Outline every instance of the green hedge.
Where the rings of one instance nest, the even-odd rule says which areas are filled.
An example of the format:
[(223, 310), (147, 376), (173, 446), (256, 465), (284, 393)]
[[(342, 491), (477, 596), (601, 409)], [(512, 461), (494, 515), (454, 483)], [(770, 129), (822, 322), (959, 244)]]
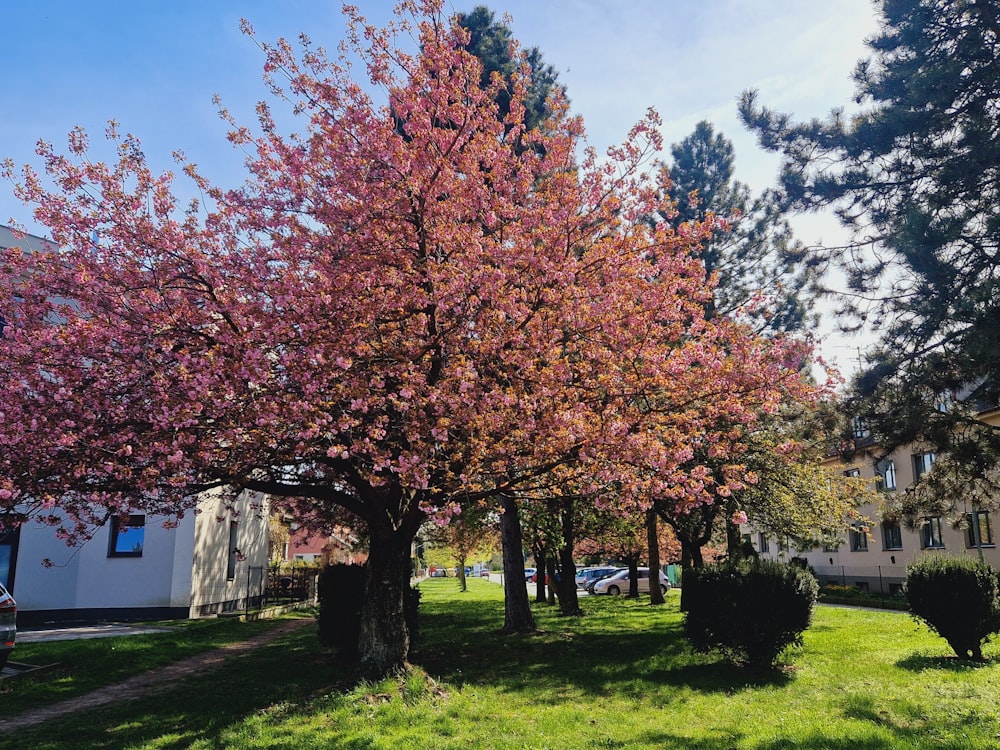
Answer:
[(911, 613), (944, 638), (959, 657), (982, 660), (982, 644), (993, 634), (1000, 632), (1000, 575), (988, 565), (972, 558), (931, 555), (908, 566), (905, 591)]
[(800, 567), (764, 560), (745, 560), (685, 570), (683, 580), (687, 610), (684, 623), (685, 635), (696, 651), (704, 652), (716, 650), (731, 660), (758, 669), (773, 667), (780, 653), (789, 646), (801, 643), (801, 634), (809, 626), (819, 587), (813, 575)]

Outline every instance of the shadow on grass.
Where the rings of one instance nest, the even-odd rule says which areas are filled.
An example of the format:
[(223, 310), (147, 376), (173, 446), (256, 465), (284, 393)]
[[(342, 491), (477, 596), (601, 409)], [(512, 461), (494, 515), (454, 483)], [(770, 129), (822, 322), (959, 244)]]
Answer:
[(912, 672), (923, 672), (929, 670), (943, 670), (960, 673), (973, 671), (998, 665), (996, 660), (979, 661), (961, 658), (954, 655), (932, 655), (920, 653), (916, 653), (896, 662), (896, 666)]
[[(452, 618), (429, 612), (422, 621), (427, 638), (415, 645), (413, 660), (441, 679), (460, 686), (468, 684), (488, 685), (508, 691), (559, 689), (568, 684), (588, 695), (603, 696), (612, 691), (642, 697), (654, 690), (668, 694), (681, 687), (700, 692), (733, 694), (760, 686), (786, 686), (795, 676), (786, 669), (752, 673), (712, 655), (693, 654), (684, 638), (674, 599), (659, 610), (635, 601), (606, 600), (584, 602), (585, 614), (580, 618), (561, 618), (545, 605), (533, 605), (540, 631), (534, 634), (505, 636), (495, 630), (500, 614), (476, 616), (480, 623), (494, 628), (474, 635), (449, 629)], [(631, 618), (638, 615), (648, 621), (647, 629), (634, 630), (635, 620), (628, 620), (633, 629), (617, 628), (615, 613), (626, 614)]]

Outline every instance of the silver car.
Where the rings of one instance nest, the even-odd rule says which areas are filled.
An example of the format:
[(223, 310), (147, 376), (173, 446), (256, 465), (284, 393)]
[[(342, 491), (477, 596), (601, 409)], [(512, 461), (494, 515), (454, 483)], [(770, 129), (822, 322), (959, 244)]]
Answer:
[(16, 634), (16, 604), (13, 598), (2, 584), (0, 584), (0, 670), (5, 666), (13, 648)]
[(594, 567), (584, 568), (578, 571), (576, 577), (576, 584), (578, 588), (588, 589), (590, 584), (619, 571), (622, 568), (606, 566), (604, 567)]
[[(598, 581), (594, 584), (592, 590), (594, 594), (606, 594), (614, 596), (629, 592), (629, 569), (623, 569), (612, 575)], [(649, 593), (649, 567), (639, 567), (638, 572), (638, 593)], [(661, 570), (659, 574), (660, 587), (663, 593), (669, 591), (671, 586), (669, 581)]]

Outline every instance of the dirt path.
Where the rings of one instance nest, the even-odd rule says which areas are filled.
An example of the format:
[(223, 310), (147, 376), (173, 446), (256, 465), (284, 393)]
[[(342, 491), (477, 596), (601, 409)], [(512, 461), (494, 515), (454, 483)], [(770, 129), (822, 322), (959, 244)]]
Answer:
[(0, 719), (0, 734), (16, 729), (29, 727), (76, 712), (142, 697), (166, 690), (176, 681), (196, 672), (201, 673), (217, 668), (228, 659), (248, 652), (309, 624), (315, 625), (315, 620), (305, 618), (285, 621), (268, 631), (245, 641), (233, 643), (130, 678), (122, 682), (70, 699), (8, 718)]

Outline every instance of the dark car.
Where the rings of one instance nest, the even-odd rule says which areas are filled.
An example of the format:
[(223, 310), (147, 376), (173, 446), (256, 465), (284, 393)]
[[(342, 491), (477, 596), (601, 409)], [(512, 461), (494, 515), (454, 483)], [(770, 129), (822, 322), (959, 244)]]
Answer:
[(437, 568), (430, 571), (430, 577), (447, 577), (447, 570), (444, 568)]
[(16, 634), (16, 604), (13, 598), (1, 583), (0, 585), (0, 670), (5, 666), (13, 648)]

